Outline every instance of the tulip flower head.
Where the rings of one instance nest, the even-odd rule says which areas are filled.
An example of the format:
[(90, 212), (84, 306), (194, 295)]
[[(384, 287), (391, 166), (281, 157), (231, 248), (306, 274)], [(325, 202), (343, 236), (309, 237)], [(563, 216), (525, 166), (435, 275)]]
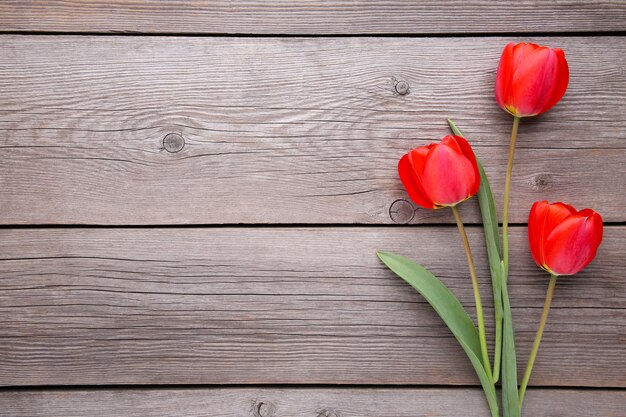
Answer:
[(551, 204), (545, 201), (535, 202), (531, 209), (528, 222), (528, 234), (531, 253), (535, 261), (541, 268), (554, 275), (573, 275), (581, 270), (592, 261), (601, 242), (603, 233), (602, 217), (590, 208), (579, 211), (569, 205), (559, 202)]
[(406, 154), (400, 159), (398, 167), (400, 178), (410, 197), (417, 204), (428, 209), (436, 209), (444, 207), (454, 206), (476, 194), (480, 185), (480, 176), (475, 155), (469, 143), (463, 137), (450, 135), (443, 138), (440, 143), (435, 143), (413, 149)]
[(501, 108), (516, 117), (523, 117), (534, 116), (545, 112), (554, 106), (564, 95), (569, 81), (569, 71), (567, 62), (563, 51), (558, 48), (551, 48), (530, 43), (509, 43), (505, 47), (500, 60), (496, 78), (495, 93), (497, 102)]

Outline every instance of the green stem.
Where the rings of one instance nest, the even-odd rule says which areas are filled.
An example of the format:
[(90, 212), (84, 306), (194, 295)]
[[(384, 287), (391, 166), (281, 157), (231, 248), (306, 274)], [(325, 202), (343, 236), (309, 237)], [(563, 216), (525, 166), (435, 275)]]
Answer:
[(519, 392), (519, 404), (521, 409), (525, 393), (530, 377), (537, 353), (548, 316), (553, 295), (557, 279), (556, 275), (552, 274), (550, 280), (542, 314), (537, 332), (535, 338), (530, 356)]
[(511, 178), (515, 147), (516, 140), (520, 121), (520, 117), (515, 116), (514, 119), (510, 142), (505, 185), (504, 197), (503, 216), (503, 258), (505, 270), (505, 279), (508, 279), (509, 264), (508, 261), (508, 217), (509, 209), (510, 187)]
[(488, 374), (490, 380), (493, 380), (493, 375), (491, 369), (487, 347), (484, 321), (482, 305), (478, 284), (477, 276), (470, 246), (460, 214), (456, 206), (451, 206), (463, 243), (466, 254), (471, 277), (475, 301), (478, 324), (482, 358), (486, 373)]

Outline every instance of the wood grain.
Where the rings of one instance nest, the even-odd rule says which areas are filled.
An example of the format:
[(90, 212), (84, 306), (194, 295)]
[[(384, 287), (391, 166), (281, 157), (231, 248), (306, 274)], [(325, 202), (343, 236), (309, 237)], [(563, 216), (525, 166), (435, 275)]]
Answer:
[[(152, 228), (0, 229), (0, 329), (0, 385), (163, 384), (477, 384), (472, 368), (454, 339), (424, 300), (376, 260), (375, 249), (391, 250), (416, 259), (441, 277), (473, 314), (473, 295), (461, 244), (454, 227), (415, 228)], [(626, 278), (623, 273), (626, 227), (608, 227), (597, 259), (577, 277), (560, 279), (531, 383), (536, 386), (577, 386), (626, 387), (625, 310)], [(547, 275), (534, 265), (526, 248), (525, 228), (515, 227), (512, 236), (511, 294), (521, 366), (526, 362), (547, 288)], [(491, 304), (481, 228), (471, 227), (470, 232), (488, 312)]]
[(626, 29), (626, 8), (622, 1), (598, 0), (587, 2), (579, 0), (563, 2), (522, 0), (493, 2), (485, 0), (460, 1), (456, 0), (399, 0), (380, 2), (368, 0), (339, 1), (279, 0), (268, 2), (260, 0), (213, 1), (175, 0), (155, 1), (141, 0), (92, 0), (88, 1), (72, 0), (15, 0), (0, 2), (0, 31), (30, 31), (164, 33), (184, 34), (188, 33), (285, 34), (380, 34), (384, 33), (405, 34), (450, 33), (591, 31), (618, 31)]
[[(80, 417), (84, 416), (117, 417), (121, 415), (131, 417), (193, 416), (200, 417), (411, 417), (419, 416), (440, 417), (481, 417), (489, 414), (481, 389), (471, 388), (405, 388), (391, 389), (369, 388), (219, 388), (215, 389), (160, 389), (41, 391), (0, 392), (0, 406), (6, 414), (15, 417)], [(574, 416), (579, 417), (622, 417), (626, 398), (625, 391), (613, 391), (557, 389), (533, 389), (528, 392), (524, 406), (525, 415), (536, 417)]]
[[(500, 202), (511, 117), (496, 106), (492, 91), (500, 50), (511, 38), (221, 38), (50, 36), (1, 36), (0, 77), (0, 224), (189, 224), (258, 223), (402, 223), (453, 222), (450, 212), (421, 210), (395, 200), (407, 198), (395, 171), (398, 158), (410, 148), (436, 140), (448, 133), (445, 118), (453, 117), (474, 145), (490, 176)], [(565, 48), (571, 69), (570, 87), (563, 101), (544, 116), (523, 121), (514, 171), (511, 221), (524, 223), (533, 200), (560, 200), (597, 209), (608, 222), (625, 222), (626, 149), (624, 145), (626, 126), (626, 45), (621, 37), (534, 38), (535, 41)], [(399, 80), (408, 82), (408, 94), (400, 95), (394, 87)], [(480, 219), (475, 208), (467, 213), (466, 220), (474, 223)]]

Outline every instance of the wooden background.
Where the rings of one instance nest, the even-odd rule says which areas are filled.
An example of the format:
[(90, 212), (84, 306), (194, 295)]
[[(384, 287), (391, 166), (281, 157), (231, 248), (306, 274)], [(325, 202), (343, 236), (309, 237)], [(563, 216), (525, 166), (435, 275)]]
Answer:
[[(418, 260), (443, 279), (473, 314), (473, 296), (460, 240), (449, 211), (425, 211), (409, 202), (395, 171), (398, 158), (409, 149), (447, 135), (446, 117), (453, 117), (485, 164), (500, 206), (511, 118), (494, 104), (493, 86), (499, 55), (506, 42), (528, 40), (565, 49), (572, 77), (565, 98), (549, 113), (522, 122), (513, 177), (511, 295), (522, 371), (529, 352), (547, 288), (547, 276), (534, 265), (527, 250), (525, 221), (533, 200), (560, 200), (599, 211), (605, 220), (605, 238), (595, 261), (580, 275), (560, 280), (525, 405), (525, 416), (624, 416), (626, 407), (626, 211), (626, 41), (626, 5), (621, 1), (370, 1), (194, 1), (88, 1), (1, 1), (0, 9), (0, 416), (159, 416), (326, 417), (485, 416), (489, 413), (471, 366), (449, 332), (424, 300), (377, 261), (376, 249), (392, 250)], [(489, 276), (476, 199), (461, 206), (477, 260), (484, 298), (490, 308)]]

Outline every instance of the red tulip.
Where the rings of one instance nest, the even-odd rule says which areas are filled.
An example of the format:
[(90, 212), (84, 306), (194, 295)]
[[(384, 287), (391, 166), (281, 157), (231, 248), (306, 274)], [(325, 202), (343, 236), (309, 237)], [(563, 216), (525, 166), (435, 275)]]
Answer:
[(495, 93), (497, 102), (500, 107), (514, 116), (523, 117), (538, 115), (552, 108), (564, 95), (569, 81), (569, 69), (564, 53), (561, 49), (541, 46), (531, 43), (509, 43), (505, 47), (500, 60), (496, 78)]
[(535, 202), (531, 209), (528, 224), (528, 230), (530, 250), (535, 262), (546, 271), (555, 275), (572, 275), (581, 270), (592, 261), (601, 242), (603, 232), (602, 219), (600, 215), (591, 209), (586, 209), (579, 211), (569, 205), (559, 202), (551, 204), (545, 201)]
[(434, 209), (450, 206), (454, 206), (476, 194), (480, 185), (480, 177), (475, 156), (469, 143), (463, 137), (450, 135), (443, 138), (440, 143), (435, 143), (413, 149), (400, 159), (398, 167), (400, 178), (410, 197), (415, 203), (425, 208)]

